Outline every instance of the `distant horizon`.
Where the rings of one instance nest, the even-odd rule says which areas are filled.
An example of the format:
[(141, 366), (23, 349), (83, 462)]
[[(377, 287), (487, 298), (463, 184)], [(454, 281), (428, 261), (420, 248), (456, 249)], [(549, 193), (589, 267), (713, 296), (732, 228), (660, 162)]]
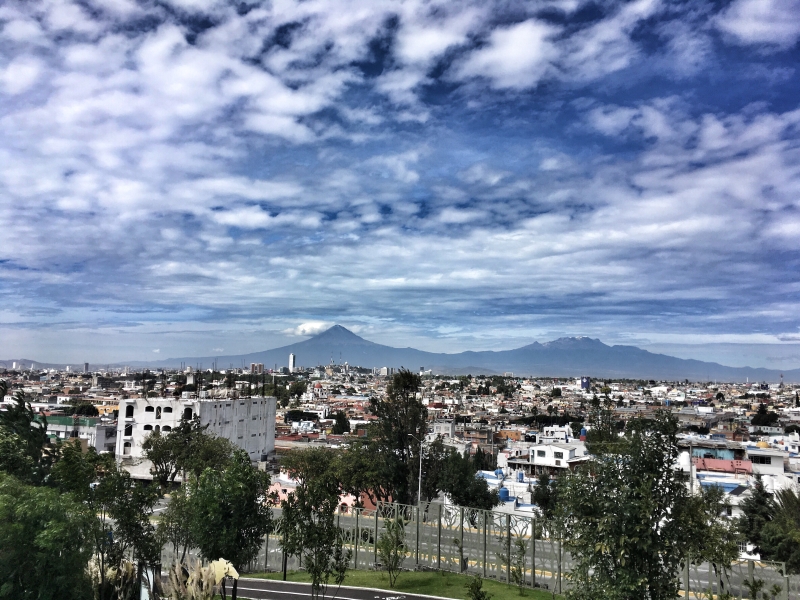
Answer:
[[(32, 357), (19, 356), (7, 358), (0, 358), (0, 361), (9, 363), (15, 360), (31, 361), (40, 364), (81, 365), (85, 362), (95, 366), (112, 365), (116, 367), (125, 366), (126, 362), (132, 365), (138, 363), (154, 364), (162, 361), (219, 358), (248, 355), (253, 353), (273, 351), (281, 349), (292, 344), (312, 339), (338, 326), (354, 334), (359, 335), (342, 325), (335, 324), (312, 335), (304, 336), (299, 340), (286, 344), (244, 352), (226, 352), (215, 355), (171, 356), (140, 358), (132, 358), (120, 361), (77, 361), (43, 360)], [(584, 338), (598, 341), (608, 346), (633, 346), (653, 353), (684, 359), (690, 359), (719, 364), (723, 366), (737, 368), (764, 368), (777, 371), (786, 370), (800, 369), (800, 361), (796, 364), (787, 366), (773, 367), (769, 365), (747, 364), (732, 364), (707, 358), (701, 353), (687, 356), (683, 356), (665, 351), (659, 351), (629, 343), (625, 344), (609, 344), (599, 338), (582, 335), (574, 335), (545, 340), (535, 340), (531, 342), (513, 347), (488, 349), (493, 352), (515, 350), (537, 342), (543, 345), (563, 339), (580, 339)], [(357, 337), (381, 345), (399, 349), (404, 347), (395, 346), (361, 336)], [(454, 355), (477, 350), (473, 348), (466, 348), (459, 351), (440, 353)], [(426, 352), (436, 352), (427, 350), (412, 345), (407, 347)], [(298, 357), (298, 364), (302, 366), (302, 357)], [(220, 365), (219, 368), (230, 368), (226, 365)], [(187, 362), (187, 366), (196, 366)], [(238, 369), (242, 365), (233, 365)], [(271, 364), (264, 366), (271, 369)], [(303, 365), (309, 367), (318, 365)], [(732, 343), (728, 346), (737, 346)], [(209, 364), (202, 367), (208, 368)]]
[(5, 0), (0, 24), (0, 354), (72, 363), (245, 353), (287, 345), (335, 323), (388, 345), (450, 353), (513, 348), (575, 334), (718, 363), (787, 369), (800, 364), (800, 0), (729, 0), (718, 2), (539, 0), (524, 3), (429, 0), (346, 2), (342, 0), (250, 0), (246, 2)]

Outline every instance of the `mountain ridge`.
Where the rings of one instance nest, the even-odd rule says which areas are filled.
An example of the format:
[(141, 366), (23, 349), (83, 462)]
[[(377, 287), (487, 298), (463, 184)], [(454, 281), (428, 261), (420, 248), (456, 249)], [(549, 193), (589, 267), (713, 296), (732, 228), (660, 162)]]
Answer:
[[(369, 368), (383, 367), (406, 368), (415, 371), (422, 367), (443, 374), (489, 374), (512, 372), (518, 375), (565, 377), (587, 376), (609, 378), (708, 381), (778, 381), (782, 372), (787, 381), (800, 381), (800, 369), (781, 371), (766, 368), (736, 367), (654, 353), (629, 345), (607, 345), (599, 339), (585, 336), (560, 338), (544, 343), (535, 342), (516, 349), (495, 351), (466, 351), (452, 354), (428, 352), (411, 348), (395, 348), (367, 340), (340, 325), (334, 326), (303, 341), (264, 351), (235, 355), (173, 358), (117, 363), (112, 366), (172, 368), (185, 364), (207, 368), (216, 362), (218, 368), (247, 367), (252, 363), (262, 363), (268, 368), (287, 365), (290, 352), (296, 354), (298, 366), (314, 366), (338, 362)], [(43, 362), (35, 364), (47, 367)]]

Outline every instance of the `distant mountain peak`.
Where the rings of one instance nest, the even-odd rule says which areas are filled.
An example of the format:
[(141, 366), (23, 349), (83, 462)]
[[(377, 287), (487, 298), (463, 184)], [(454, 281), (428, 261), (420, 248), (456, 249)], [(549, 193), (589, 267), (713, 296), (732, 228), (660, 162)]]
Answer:
[(541, 345), (547, 348), (576, 349), (585, 348), (587, 349), (592, 348), (607, 347), (598, 339), (594, 339), (587, 336), (577, 336), (573, 337), (562, 337), (552, 341), (544, 343)]
[(307, 341), (314, 340), (330, 342), (335, 341), (365, 341), (365, 340), (343, 326), (337, 324), (311, 338)]

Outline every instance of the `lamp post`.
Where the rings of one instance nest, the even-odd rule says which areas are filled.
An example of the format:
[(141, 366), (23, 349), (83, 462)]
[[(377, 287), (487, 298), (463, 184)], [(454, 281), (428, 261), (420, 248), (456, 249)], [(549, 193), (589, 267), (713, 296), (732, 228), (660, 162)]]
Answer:
[(408, 436), (412, 438), (419, 443), (419, 454), (420, 460), (419, 465), (418, 488), (418, 506), (422, 505), (421, 504), (421, 487), (422, 465), (422, 459), (423, 441), (418, 438), (409, 432)]

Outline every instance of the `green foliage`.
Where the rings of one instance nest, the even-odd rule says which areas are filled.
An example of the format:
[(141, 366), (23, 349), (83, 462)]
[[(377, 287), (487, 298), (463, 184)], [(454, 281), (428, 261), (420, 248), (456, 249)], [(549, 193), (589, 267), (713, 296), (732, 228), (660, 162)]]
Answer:
[(752, 418), (750, 423), (754, 426), (774, 426), (777, 422), (780, 416), (776, 413), (768, 410), (766, 404), (761, 403), (756, 414)]
[(143, 455), (152, 463), (151, 472), (163, 490), (173, 483), (179, 473), (187, 473), (199, 477), (206, 468), (221, 469), (227, 465), (233, 455), (235, 447), (229, 440), (207, 433), (208, 425), (201, 425), (198, 417), (188, 420), (182, 419), (179, 425), (166, 434), (154, 431), (146, 437), (142, 444)]
[(223, 468), (206, 468), (198, 478), (190, 477), (188, 487), (190, 532), (203, 558), (210, 560), (224, 558), (230, 561), (236, 569), (240, 570), (256, 556), (261, 546), (263, 536), (269, 531), (272, 525), (272, 513), (266, 501), (270, 482), (269, 475), (251, 466), (247, 453), (237, 449)]
[(318, 417), (317, 413), (313, 413), (300, 410), (290, 410), (285, 413), (284, 417), (284, 421), (287, 425), (293, 422), (306, 421), (317, 421)]
[[(17, 468), (10, 466), (11, 470), (20, 475), (24, 475), (23, 479), (32, 483), (42, 483), (46, 478), (53, 463), (53, 453), (46, 433), (47, 425), (46, 417), (42, 416), (37, 418), (22, 392), (17, 392), (13, 398), (14, 402), (5, 410), (0, 412), (0, 432), (5, 433), (6, 443), (24, 462), (26, 466)], [(22, 473), (21, 469), (25, 469), (27, 473)], [(5, 459), (6, 464), (11, 461)]]
[(95, 417), (99, 416), (99, 412), (95, 405), (85, 401), (80, 401), (71, 406), (64, 407), (64, 413), (67, 415), (74, 415), (90, 417)]
[(489, 489), (486, 480), (481, 477), (477, 476), (472, 462), (469, 457), (463, 456), (455, 450), (450, 449), (440, 473), (439, 486), (455, 505), (488, 510), (499, 504), (499, 495), (497, 491)]
[(762, 535), (765, 525), (774, 519), (777, 508), (772, 497), (766, 490), (760, 475), (756, 475), (755, 482), (750, 495), (739, 505), (743, 515), (739, 518), (737, 525), (739, 531), (744, 540), (754, 545), (756, 552), (764, 554), (764, 558), (767, 558)]
[(795, 490), (787, 488), (776, 493), (775, 500), (775, 509), (772, 520), (764, 524), (760, 536), (760, 542), (764, 552), (763, 558), (786, 563), (788, 573), (800, 573), (800, 498)]
[(554, 387), (551, 392), (551, 397), (556, 398), (560, 398), (562, 395), (562, 391), (560, 387)]
[(394, 375), (386, 390), (386, 394), (384, 398), (375, 397), (371, 398), (371, 413), (378, 417), (378, 422), (370, 429), (371, 437), (376, 442), (375, 449), (381, 454), (375, 458), (382, 462), (382, 474), (387, 477), (382, 486), (392, 500), (409, 505), (416, 494), (421, 442), (427, 431), (427, 410), (417, 395), (422, 383), (419, 375), (404, 369)]
[(555, 512), (558, 505), (558, 480), (551, 481), (549, 475), (540, 474), (537, 478), (537, 482), (532, 494), (532, 500), (539, 508), (543, 517), (549, 521), (555, 516)]
[(85, 569), (91, 553), (90, 533), (93, 523), (93, 515), (87, 506), (59, 494), (57, 490), (27, 485), (9, 475), (0, 473), (0, 597), (18, 600), (77, 600), (91, 597), (90, 583)]
[(628, 435), (618, 444), (616, 453), (600, 455), (576, 472), (565, 475), (560, 490), (565, 529), (564, 540), (575, 562), (571, 577), (577, 585), (566, 595), (571, 599), (605, 598), (611, 600), (631, 600), (643, 598), (665, 600), (677, 597), (678, 583), (675, 574), (690, 550), (699, 551), (697, 538), (715, 536), (702, 551), (715, 556), (725, 554), (712, 548), (724, 533), (710, 526), (715, 522), (711, 514), (718, 509), (718, 498), (710, 497), (691, 502), (683, 474), (673, 469), (678, 453), (676, 420), (668, 413), (661, 412), (652, 420), (635, 419), (629, 422)]
[(477, 573), (468, 583), (466, 587), (469, 596), (469, 600), (491, 600), (492, 596), (482, 589), (483, 587), (483, 580)]
[(4, 428), (0, 427), (0, 471), (9, 474), (26, 483), (37, 483), (40, 478), (36, 476), (36, 464), (33, 457), (28, 453), (28, 446), (22, 437)]
[(293, 398), (301, 396), (307, 392), (308, 381), (302, 380), (304, 381), (295, 381), (290, 384), (288, 390), (288, 395)]
[(377, 543), (377, 551), (384, 570), (386, 571), (389, 577), (389, 585), (393, 588), (396, 582), (404, 560), (408, 554), (408, 550), (405, 543), (405, 524), (402, 518), (398, 517), (397, 519), (385, 519), (384, 524), (385, 530), (380, 536)]
[(301, 557), (303, 566), (312, 578), (312, 598), (324, 598), (330, 582), (339, 586), (344, 580), (351, 553), (344, 550), (340, 529), (336, 522), (336, 511), (338, 507), (340, 488), (335, 471), (335, 453), (323, 448), (312, 448), (307, 450), (290, 452), (284, 459), (284, 467), (290, 475), (298, 480), (298, 485), (290, 496), (281, 502), (282, 514), (280, 522), (282, 537), (282, 546), (288, 554)]
[(343, 411), (337, 411), (334, 416), (335, 422), (332, 431), (333, 435), (341, 435), (345, 433), (349, 433), (351, 429), (349, 420)]
[(625, 442), (620, 438), (614, 418), (613, 412), (609, 410), (594, 409), (590, 417), (591, 428), (587, 431), (586, 440), (587, 449), (590, 454), (596, 456), (615, 453), (619, 452), (624, 446)]
[(520, 595), (523, 595), (525, 586), (525, 565), (527, 550), (526, 540), (521, 537), (516, 537), (513, 542), (514, 550), (511, 559), (511, 565), (510, 577), (512, 581), (518, 588)]
[(169, 503), (166, 509), (161, 513), (161, 517), (158, 523), (158, 537), (172, 544), (176, 554), (177, 562), (183, 563), (189, 548), (195, 545), (192, 536), (189, 517), (190, 505), (185, 486), (181, 487), (171, 493)]

